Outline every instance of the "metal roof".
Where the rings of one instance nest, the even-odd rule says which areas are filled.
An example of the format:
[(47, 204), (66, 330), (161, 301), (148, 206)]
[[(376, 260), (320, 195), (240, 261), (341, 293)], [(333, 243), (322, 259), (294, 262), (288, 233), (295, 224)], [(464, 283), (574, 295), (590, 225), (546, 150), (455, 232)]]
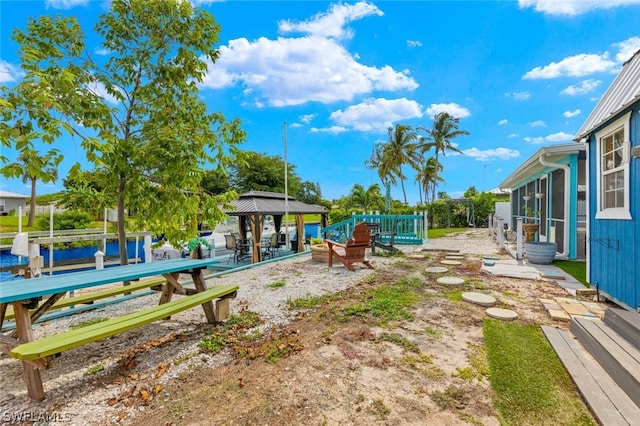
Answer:
[[(239, 199), (229, 202), (236, 208), (224, 211), (231, 216), (242, 216), (256, 214), (285, 215), (285, 209), (288, 203), (288, 213), (293, 214), (325, 214), (329, 212), (323, 206), (307, 204), (299, 201), (295, 198), (281, 193), (276, 193), (264, 191), (251, 191), (240, 195)], [(284, 201), (287, 197), (287, 202)]]
[(502, 189), (512, 189), (522, 182), (527, 180), (541, 172), (548, 167), (540, 163), (539, 158), (544, 155), (544, 159), (549, 162), (554, 163), (560, 160), (568, 155), (577, 153), (586, 150), (586, 145), (582, 143), (569, 143), (567, 144), (561, 144), (542, 147), (527, 160), (523, 163), (502, 182), (498, 187)]
[(600, 100), (580, 129), (573, 140), (579, 141), (587, 136), (597, 128), (626, 108), (640, 99), (640, 49), (629, 60), (624, 63), (622, 69)]
[(8, 191), (0, 190), (0, 198), (11, 198), (24, 199), (31, 198), (27, 195), (24, 195)]

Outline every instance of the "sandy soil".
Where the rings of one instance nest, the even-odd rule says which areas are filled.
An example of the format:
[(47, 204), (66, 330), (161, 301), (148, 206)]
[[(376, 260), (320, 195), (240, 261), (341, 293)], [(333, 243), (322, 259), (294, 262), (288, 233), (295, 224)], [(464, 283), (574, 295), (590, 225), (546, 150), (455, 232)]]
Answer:
[[(292, 337), (298, 350), (273, 364), (262, 358), (250, 359), (234, 356), (222, 367), (212, 367), (203, 362), (166, 385), (158, 396), (149, 402), (144, 411), (132, 417), (123, 410), (122, 424), (155, 425), (181, 424), (268, 425), (296, 424), (313, 425), (466, 425), (499, 425), (492, 403), (492, 392), (483, 369), (486, 365), (481, 327), (486, 308), (465, 302), (451, 301), (444, 294), (457, 290), (478, 291), (493, 295), (498, 301), (498, 306), (516, 311), (519, 315), (518, 322), (547, 324), (552, 322), (538, 299), (566, 295), (565, 291), (550, 282), (491, 277), (479, 273), (480, 259), (466, 260), (462, 266), (454, 267), (446, 275), (465, 278), (463, 288), (453, 289), (438, 285), (435, 276), (424, 273), (425, 267), (437, 263), (443, 254), (430, 254), (424, 259), (399, 259), (380, 269), (373, 276), (342, 292), (339, 297), (314, 310), (301, 312), (291, 324), (271, 331), (269, 339)], [(412, 306), (413, 319), (393, 322), (381, 327), (374, 318), (351, 317), (348, 321), (337, 320), (335, 313), (359, 298), (362, 292), (409, 278), (422, 282), (420, 299)], [(408, 347), (397, 341), (414, 343)]]

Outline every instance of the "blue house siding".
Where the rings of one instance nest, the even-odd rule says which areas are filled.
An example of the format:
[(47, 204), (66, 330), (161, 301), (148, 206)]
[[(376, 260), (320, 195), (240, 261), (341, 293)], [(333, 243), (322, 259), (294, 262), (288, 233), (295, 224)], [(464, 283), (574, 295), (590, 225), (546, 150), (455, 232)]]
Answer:
[(589, 180), (588, 184), (590, 189), (589, 210), (590, 229), (589, 242), (590, 255), (589, 264), (589, 281), (613, 300), (634, 310), (640, 308), (640, 158), (631, 158), (629, 165), (629, 196), (631, 220), (596, 219), (598, 195), (596, 191), (598, 176), (596, 172), (597, 168), (597, 144), (595, 133), (620, 117), (632, 110), (629, 133), (632, 148), (640, 145), (640, 103), (636, 103), (632, 108), (623, 111), (590, 134), (588, 151), (589, 155)]

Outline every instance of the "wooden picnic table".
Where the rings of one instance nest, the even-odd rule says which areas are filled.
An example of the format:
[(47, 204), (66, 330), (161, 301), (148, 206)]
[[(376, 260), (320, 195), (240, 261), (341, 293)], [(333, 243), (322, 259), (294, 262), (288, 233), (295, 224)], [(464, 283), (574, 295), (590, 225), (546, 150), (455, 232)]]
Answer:
[[(212, 299), (221, 298), (228, 302), (228, 297), (234, 297), (237, 286), (207, 289), (203, 270), (215, 263), (215, 259), (201, 259), (179, 258), (163, 261), (114, 267), (103, 269), (6, 282), (0, 283), (0, 328), (1, 330), (8, 304), (12, 304), (15, 316), (16, 330), (15, 334), (10, 336), (0, 334), (0, 349), (23, 361), (24, 376), (30, 398), (40, 401), (45, 398), (39, 369), (46, 367), (46, 356), (137, 327), (200, 304), (209, 323), (216, 323), (220, 318), (213, 306)], [(55, 342), (57, 335), (34, 342), (33, 322), (46, 312), (69, 291), (85, 289), (111, 283), (133, 280), (161, 274), (166, 280), (162, 286), (159, 306), (84, 328), (79, 332), (63, 332), (60, 336), (60, 342)], [(184, 288), (178, 281), (180, 274), (190, 274), (196, 289)], [(174, 293), (188, 296), (171, 302)], [(42, 340), (42, 348), (37, 348)], [(46, 301), (39, 303), (46, 296)], [(29, 309), (36, 309), (31, 314)]]

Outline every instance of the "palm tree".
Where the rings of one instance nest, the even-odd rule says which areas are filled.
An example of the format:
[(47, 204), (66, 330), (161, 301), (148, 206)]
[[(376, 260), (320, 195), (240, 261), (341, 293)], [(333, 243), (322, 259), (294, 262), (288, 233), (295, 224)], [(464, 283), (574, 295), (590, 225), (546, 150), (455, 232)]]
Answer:
[[(444, 167), (433, 157), (430, 157), (424, 162), (422, 167), (418, 172), (416, 179), (419, 183), (421, 188), (424, 189), (425, 202), (429, 204), (429, 199), (428, 195), (431, 191), (433, 195), (433, 188), (437, 186), (438, 182), (442, 182), (445, 180), (440, 175)], [(422, 191), (420, 191), (420, 195), (422, 200)], [(431, 202), (435, 201), (432, 197)]]
[[(426, 133), (426, 137), (421, 139), (419, 144), (422, 154), (435, 147), (435, 159), (439, 164), (439, 154), (446, 155), (446, 151), (452, 151), (458, 153), (463, 153), (452, 144), (452, 140), (459, 136), (466, 135), (470, 135), (470, 132), (459, 129), (459, 119), (452, 116), (446, 112), (442, 112), (435, 115), (432, 129), (418, 128)], [(436, 184), (432, 189), (432, 200), (435, 199)]]
[(394, 127), (389, 127), (388, 131), (389, 139), (383, 146), (381, 161), (388, 170), (388, 175), (394, 185), (399, 178), (401, 184), (405, 205), (408, 205), (404, 181), (406, 178), (401, 167), (406, 164), (415, 169), (418, 168), (419, 161), (418, 146), (417, 142), (418, 137), (412, 127), (407, 125), (398, 124)]
[(8, 178), (21, 178), (24, 183), (31, 182), (31, 188), (29, 216), (27, 227), (34, 226), (36, 199), (36, 184), (38, 180), (44, 183), (53, 182), (57, 181), (58, 173), (57, 167), (63, 159), (63, 156), (58, 149), (52, 149), (46, 154), (41, 156), (35, 149), (25, 148), (20, 153), (15, 162), (7, 164), (0, 169), (0, 174)]
[(364, 211), (371, 210), (375, 208), (379, 208), (384, 201), (379, 184), (373, 184), (366, 189), (360, 184), (354, 184), (354, 185), (347, 199), (347, 208), (356, 207), (362, 208)]

